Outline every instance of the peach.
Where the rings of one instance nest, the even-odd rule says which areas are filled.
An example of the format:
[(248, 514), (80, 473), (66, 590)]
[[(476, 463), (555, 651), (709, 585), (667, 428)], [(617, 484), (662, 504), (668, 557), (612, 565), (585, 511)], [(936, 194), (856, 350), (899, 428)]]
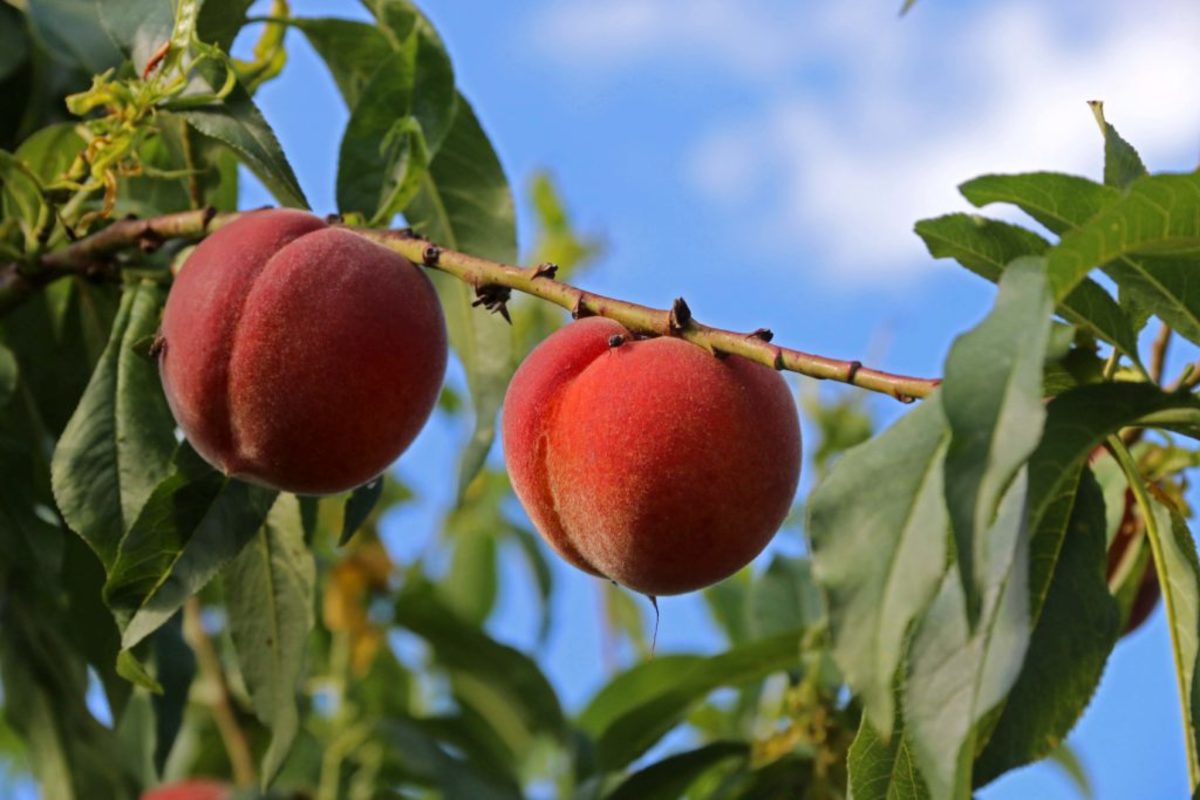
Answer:
[[(1125, 492), (1122, 518), (1113, 540), (1109, 546), (1107, 561), (1107, 576), (1110, 581), (1119, 568), (1129, 547), (1141, 539), (1142, 546), (1149, 547), (1149, 543), (1145, 541), (1144, 522), (1138, 509), (1133, 491), (1127, 488)], [(1146, 621), (1157, 606), (1161, 593), (1157, 573), (1153, 559), (1148, 558), (1130, 608), (1129, 617), (1121, 635), (1127, 635), (1138, 629)]]
[(718, 358), (694, 344), (672, 337), (637, 340), (620, 323), (601, 318), (588, 318), (563, 328), (542, 342), (519, 367), (504, 398), (503, 431), (506, 462), (515, 492), (544, 539), (573, 566), (649, 595), (679, 594), (713, 584), (743, 567), (765, 547), (788, 514), (800, 472), (800, 430), (796, 406), (786, 383), (775, 370), (736, 356)]
[(220, 782), (204, 779), (190, 779), (183, 781), (157, 787), (147, 791), (142, 794), (141, 800), (228, 800), (232, 797), (233, 791), (229, 785)]
[(165, 395), (183, 434), (205, 459), (229, 475), (290, 492), (325, 495), (350, 489), (376, 477), (405, 450), (433, 411), (448, 358), (445, 322), (434, 288), (420, 268), (384, 247), (297, 210), (268, 210), (248, 213), (207, 237), (187, 259), (170, 292), (163, 315), (160, 366)]

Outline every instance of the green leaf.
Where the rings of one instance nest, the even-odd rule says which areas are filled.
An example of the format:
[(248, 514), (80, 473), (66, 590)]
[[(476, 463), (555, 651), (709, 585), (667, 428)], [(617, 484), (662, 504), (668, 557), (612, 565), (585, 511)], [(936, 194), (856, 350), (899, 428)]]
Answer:
[(152, 757), (156, 773), (162, 774), (176, 739), (182, 728), (192, 683), (196, 670), (195, 654), (182, 637), (182, 617), (176, 614), (170, 622), (159, 629), (151, 639), (156, 677), (162, 688), (162, 693), (151, 698), (154, 711), (155, 741)]
[[(276, 492), (222, 476), (203, 463), (185, 444), (175, 460), (174, 472), (159, 484), (122, 544), (122, 555), (105, 591), (107, 596), (121, 599), (120, 607), (134, 609), (131, 616), (121, 615), (124, 623), (122, 646), (128, 650), (166, 622), (190, 596), (197, 592), (254, 537), (275, 500)], [(151, 560), (150, 567), (140, 567), (141, 560)]]
[[(1195, 191), (1167, 181), (1160, 187), (1152, 183), (1160, 179), (1184, 178), (1189, 176), (1154, 176), (1132, 185), (1139, 199), (1124, 198), (1113, 188), (1079, 178), (1049, 173), (1036, 173), (1031, 175), (986, 176), (960, 186), (966, 198), (977, 205), (993, 202), (1013, 203), (1062, 236), (1064, 240), (1050, 253), (1050, 278), (1055, 283), (1055, 271), (1061, 268), (1064, 250), (1073, 251), (1084, 245), (1083, 229), (1091, 230), (1092, 246), (1099, 246), (1102, 239), (1123, 236), (1113, 232), (1125, 227), (1168, 222), (1166, 200), (1174, 190), (1182, 194), (1185, 206), (1179, 213), (1187, 215), (1187, 191)], [(1131, 302), (1157, 315), (1188, 339), (1200, 343), (1200, 293), (1189, 291), (1191, 274), (1195, 266), (1194, 258), (1158, 257), (1148, 254), (1134, 258), (1135, 250), (1101, 256), (1084, 268), (1084, 274), (1093, 266), (1101, 267), (1120, 287), (1124, 303)], [(1075, 295), (1079, 289), (1071, 289), (1067, 300)], [(1090, 283), (1079, 276), (1080, 287)], [(1135, 352), (1124, 346), (1122, 350), (1131, 355)], [(1138, 229), (1138, 236), (1146, 236), (1144, 229)], [(1200, 245), (1200, 235), (1198, 231), (1195, 245)]]
[[(420, 190), (403, 212), (412, 226), (441, 245), (510, 264), (516, 260), (516, 234), (513, 198), (499, 161), (466, 99), (459, 97), (452, 126), (424, 176)], [(475, 299), (470, 285), (435, 271), (433, 275), (446, 315), (450, 341), (466, 372), (476, 419), (474, 432), (461, 458), (458, 481), (460, 494), (482, 467), (495, 437), (496, 417), (515, 364), (513, 331), (500, 316), (471, 307)]]
[(1148, 535), (1155, 536), (1150, 526), (1156, 526), (1161, 550), (1154, 555), (1161, 556), (1160, 573), (1167, 579), (1160, 583), (1169, 624), (1182, 703), (1189, 707), (1184, 712), (1185, 730), (1190, 772), (1200, 749), (1200, 733), (1195, 724), (1200, 717), (1200, 686), (1197, 682), (1197, 666), (1200, 651), (1200, 559), (1197, 555), (1195, 540), (1182, 513), (1176, 508), (1167, 506), (1151, 495), (1150, 510), (1153, 519), (1147, 521)]
[[(942, 217), (918, 221), (915, 229), (924, 241), (931, 255), (936, 258), (953, 258), (969, 270), (993, 282), (998, 282), (1003, 271), (1011, 261), (1023, 256), (1042, 255), (1051, 244), (1035, 233), (1019, 226), (974, 215), (951, 214)], [(1056, 311), (1071, 323), (1086, 329), (1099, 338), (1114, 344), (1133, 359), (1138, 359), (1137, 337), (1126, 313), (1099, 284), (1087, 278), (1059, 304)]]
[(1106, 524), (1103, 494), (1089, 471), (1082, 471), (1078, 488), (1062, 495), (1043, 517), (1032, 537), (1032, 564), (1053, 564), (1053, 575), (1045, 599), (1035, 595), (1032, 617), (1035, 626), (1023, 667), (983, 752), (977, 757), (974, 782), (980, 786), (1011, 769), (1047, 756), (1060, 745), (1084, 711), (1096, 689), (1107, 658), (1119, 635), (1119, 610), (1106, 582)]
[(122, 771), (118, 745), (112, 731), (99, 723), (90, 713), (84, 701), (87, 685), (86, 664), (80, 659), (57, 625), (54, 611), (32, 600), (29, 595), (38, 587), (9, 585), (5, 586), (5, 605), (0, 618), (0, 677), (3, 681), (5, 715), (27, 744), (29, 757), (43, 796), (57, 800), (134, 800), (135, 790)]
[(132, 344), (156, 332), (166, 293), (163, 287), (148, 281), (126, 287), (108, 344), (76, 410), (58, 442), (52, 462), (53, 489), (58, 506), (70, 526), (86, 540), (108, 569), (113, 565), (120, 540), (160, 480), (166, 476), (175, 446), (174, 420), (164, 398), (155, 363), (135, 351)]
[(767, 569), (751, 583), (747, 600), (750, 634), (756, 638), (764, 638), (800, 627), (807, 629), (822, 623), (825, 618), (824, 601), (812, 576), (811, 563), (806, 559), (775, 555)]
[(375, 25), (339, 18), (292, 19), (289, 23), (300, 29), (327, 66), (348, 108), (352, 110), (357, 107), (367, 85), (381, 68), (392, 56), (396, 49), (389, 38)]
[(440, 797), (450, 800), (519, 800), (520, 794), (508, 787), (497, 785), (480, 776), (471, 761), (453, 757), (414, 722), (398, 719), (391, 719), (381, 725), (377, 738), (386, 743), (389, 756), (399, 761), (406, 773), (438, 788)]
[(441, 603), (429, 585), (410, 585), (401, 592), (395, 604), (395, 621), (427, 641), (431, 646), (434, 658), (449, 671), (459, 693), (467, 692), (500, 714), (513, 719), (530, 732), (561, 736), (565, 733), (564, 721), (556, 693), (534, 661), (520, 651), (491, 639), (482, 629), (461, 619)]
[(482, 625), (492, 612), (499, 592), (498, 579), (497, 544), (495, 536), (491, 532), (472, 531), (454, 535), (450, 541), (450, 567), (443, 580), (439, 582), (438, 595), (457, 615), (476, 625)]
[(869, 720), (864, 714), (857, 734), (849, 750), (847, 760), (850, 796), (855, 800), (928, 800), (929, 795), (915, 763), (907, 738), (901, 731), (896, 731), (889, 740), (882, 739), (872, 726)]
[(537, 535), (522, 527), (509, 525), (507, 529), (508, 534), (518, 545), (528, 565), (538, 592), (538, 598), (540, 603), (539, 616), (538, 643), (543, 645), (549, 634), (552, 621), (552, 613), (551, 600), (553, 592), (553, 574), (544, 549), (540, 544)]
[(1125, 189), (1135, 180), (1146, 175), (1148, 171), (1136, 149), (1120, 136), (1114, 127), (1105, 119), (1102, 101), (1090, 101), (1089, 104), (1103, 133), (1105, 144), (1104, 184), (1120, 189)]
[(1164, 255), (1196, 257), (1200, 252), (1200, 176), (1193, 174), (1162, 174), (1140, 178), (1131, 184), (1126, 195), (1111, 203), (1077, 229), (1064, 235), (1059, 245), (1049, 252), (1049, 274), (1056, 298), (1064, 296), (1093, 268), (1129, 256)]
[(1084, 766), (1075, 752), (1068, 744), (1064, 743), (1052, 751), (1048, 757), (1051, 762), (1059, 766), (1075, 786), (1081, 796), (1085, 800), (1093, 800), (1095, 793), (1091, 781)]
[(383, 494), (386, 477), (382, 475), (355, 489), (345, 503), (344, 509), (342, 530), (338, 542), (338, 546), (344, 546), (370, 517), (376, 508)]
[(420, 120), (412, 114), (413, 91), (416, 78), (415, 51), (419, 42), (413, 37), (406, 48), (391, 54), (378, 69), (363, 91), (362, 99), (353, 109), (345, 130), (339, 153), (337, 196), (339, 210), (344, 213), (360, 213), (368, 217), (373, 225), (387, 224), (413, 197), (420, 187), (420, 180), (428, 166), (429, 154)]
[(962, 800), (969, 799), (976, 732), (983, 718), (1002, 701), (1017, 678), (1029, 640), (1029, 541), (1027, 525), (1028, 471), (1022, 468), (1002, 499), (996, 518), (986, 533), (979, 555), (983, 583), (980, 587), (979, 623), (971, 627), (962, 578), (955, 563), (943, 580), (939, 593), (916, 627), (911, 644), (903, 699), (905, 731), (932, 800)]
[(908, 629), (933, 597), (946, 566), (946, 545), (949, 522), (943, 495), (943, 463), (948, 431), (937, 392), (881, 435), (845, 453), (809, 497), (807, 531), (811, 543), (814, 575), (826, 594), (833, 654), (850, 687), (862, 700), (866, 713), (882, 736), (890, 737), (893, 726), (895, 673), (900, 663)]
[(175, 20), (173, 0), (123, 0), (119, 2), (95, 2), (99, 18), (104, 29), (115, 43), (130, 56), (135, 69), (140, 73), (155, 50), (170, 39)]
[(87, 73), (98, 74), (121, 63), (122, 55), (105, 30), (100, 20), (100, 4), (91, 0), (28, 0), (26, 6), (30, 23), (43, 43), (46, 51), (55, 54), (58, 60), (77, 65)]
[(945, 493), (971, 625), (977, 618), (983, 587), (988, 583), (988, 566), (981, 554), (988, 545), (983, 539), (992, 524), (1001, 497), (1017, 471), (1027, 460), (1039, 442), (1045, 412), (1042, 400), (1042, 372), (1050, 330), (1051, 305), (1046, 285), (1045, 264), (1041, 259), (1022, 259), (1009, 266), (1002, 276), (994, 309), (981, 324), (956, 339), (947, 358), (941, 392), (943, 409), (951, 434), (944, 464)]
[(180, 109), (176, 112), (198, 131), (227, 145), (263, 183), (280, 204), (305, 209), (309, 206), (295, 175), (273, 131), (245, 89), (239, 85), (219, 104)]
[(223, 578), (230, 633), (237, 653), (239, 669), (249, 691), (256, 715), (271, 730), (271, 742), (263, 758), (261, 781), (264, 789), (271, 784), (288, 754), (301, 724), (296, 698), (305, 675), (305, 656), (313, 622), (315, 563), (304, 542), (298, 503), (293, 495), (279, 495), (261, 530), (224, 569)]
[(244, 24), (247, 12), (254, 0), (203, 0), (197, 20), (196, 31), (197, 37), (203, 42), (213, 44), (228, 52), (237, 34)]
[(689, 788), (704, 774), (715, 767), (732, 759), (746, 760), (749, 756), (749, 746), (743, 742), (722, 741), (711, 743), (699, 748), (665, 758), (638, 771), (630, 776), (606, 796), (606, 800), (674, 800), (685, 796)]
[(644, 663), (617, 677), (592, 700), (579, 719), (580, 727), (595, 736), (595, 756), (598, 767), (603, 771), (620, 769), (636, 759), (679, 723), (690, 709), (715, 689), (725, 686), (737, 686), (762, 679), (775, 672), (800, 668), (800, 630), (738, 646), (710, 658), (688, 657), (664, 657)]
[(1054, 233), (1061, 236), (1076, 228), (1121, 198), (1121, 193), (1115, 189), (1081, 177), (1059, 173), (1037, 172), (1009, 175), (984, 175), (961, 184), (958, 189), (968, 201), (979, 208), (995, 202), (1015, 205)]

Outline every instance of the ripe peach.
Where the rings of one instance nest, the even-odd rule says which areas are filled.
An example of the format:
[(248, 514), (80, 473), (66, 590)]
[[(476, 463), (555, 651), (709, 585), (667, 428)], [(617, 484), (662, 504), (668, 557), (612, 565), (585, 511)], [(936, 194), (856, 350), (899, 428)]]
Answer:
[(448, 356), (445, 324), (437, 296), (428, 277), (408, 260), (347, 230), (334, 228), (309, 213), (293, 210), (268, 210), (249, 213), (208, 236), (190, 255), (171, 290), (163, 316), (160, 367), (166, 398), (185, 436), (206, 460), (230, 475), (296, 493), (321, 494), (345, 491), (372, 479), (400, 455), (424, 425), (436, 402)]
[(232, 795), (232, 789), (228, 784), (206, 779), (190, 779), (183, 781), (157, 787), (143, 793), (141, 800), (228, 800)]
[(504, 406), (503, 429), (506, 463), (516, 493), (544, 539), (572, 565), (652, 596), (683, 593), (720, 581), (746, 564), (763, 549), (786, 517), (797, 486), (800, 467), (800, 431), (796, 407), (785, 381), (774, 370), (733, 355), (720, 360), (694, 344), (670, 337), (636, 340), (621, 324), (602, 318), (589, 318), (567, 326), (544, 341), (521, 365), (510, 384)]

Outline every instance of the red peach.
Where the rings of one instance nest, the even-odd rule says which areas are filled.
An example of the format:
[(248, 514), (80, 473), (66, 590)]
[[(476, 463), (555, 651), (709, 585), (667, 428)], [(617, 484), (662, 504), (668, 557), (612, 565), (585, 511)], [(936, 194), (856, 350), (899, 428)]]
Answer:
[(446, 329), (438, 298), (427, 276), (408, 260), (349, 231), (332, 227), (309, 213), (293, 210), (267, 210), (247, 214), (207, 237), (188, 258), (169, 295), (162, 323), (161, 375), (167, 400), (185, 436), (204, 458), (227, 474), (295, 493), (322, 494), (346, 491), (377, 476), (406, 449), (429, 417), (439, 393), (447, 357)]
[(589, 318), (562, 328), (536, 348), (515, 373), (504, 403), (503, 431), (506, 461), (514, 489), (536, 527), (551, 546), (576, 567), (649, 595), (669, 595), (695, 590), (725, 578), (752, 560), (779, 529), (792, 503), (800, 472), (800, 430), (796, 407), (786, 383), (776, 371), (738, 356), (718, 358), (692, 343), (671, 337), (637, 340), (621, 324), (602, 318)]
[(192, 779), (161, 786), (148, 790), (142, 794), (141, 800), (228, 800), (232, 795), (232, 789), (228, 784), (206, 779)]
[[(1144, 523), (1138, 510), (1133, 492), (1127, 488), (1125, 492), (1122, 518), (1108, 551), (1107, 566), (1107, 576), (1110, 581), (1119, 568), (1129, 547), (1140, 540), (1143, 547), (1150, 546), (1145, 540)], [(1146, 563), (1130, 608), (1129, 618), (1121, 635), (1127, 635), (1139, 628), (1148, 618), (1158, 604), (1161, 592), (1156, 569), (1152, 557)]]

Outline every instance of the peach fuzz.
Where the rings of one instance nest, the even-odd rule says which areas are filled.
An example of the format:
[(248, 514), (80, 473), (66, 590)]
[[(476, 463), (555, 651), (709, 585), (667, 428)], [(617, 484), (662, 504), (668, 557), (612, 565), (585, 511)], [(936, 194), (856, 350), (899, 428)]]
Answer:
[(797, 486), (802, 458), (797, 409), (786, 382), (772, 369), (734, 355), (720, 359), (694, 344), (672, 337), (637, 340), (619, 322), (589, 317), (561, 329), (538, 346), (522, 364), (511, 382), (504, 404), (503, 431), (506, 462), (515, 491), (540, 533), (561, 556), (578, 568), (652, 596), (684, 593), (715, 583), (743, 567), (767, 545), (787, 515)]
[(384, 247), (300, 210), (267, 210), (246, 214), (207, 237), (187, 259), (170, 292), (163, 317), (160, 363), (163, 386), (173, 414), (190, 443), (210, 463), (230, 475), (283, 490), (305, 494), (326, 494), (349, 490), (376, 477), (402, 453), (420, 431), (436, 403), (446, 366), (447, 340), (443, 315), (433, 286), (421, 269)]

